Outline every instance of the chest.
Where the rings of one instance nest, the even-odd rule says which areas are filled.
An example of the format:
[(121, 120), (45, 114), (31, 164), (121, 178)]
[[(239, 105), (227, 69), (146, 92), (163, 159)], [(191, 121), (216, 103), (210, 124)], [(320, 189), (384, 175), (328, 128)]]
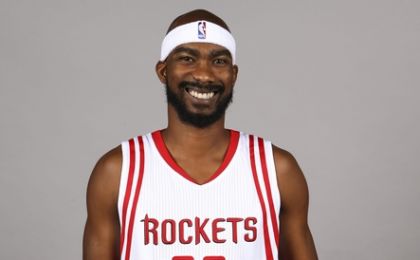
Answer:
[(200, 185), (196, 183), (187, 176), (185, 172), (179, 172), (158, 157), (153, 158), (155, 159), (150, 159), (148, 164), (145, 164), (143, 180), (139, 202), (140, 217), (143, 214), (150, 214), (164, 218), (174, 218), (182, 219), (187, 217), (196, 216), (219, 218), (240, 217), (249, 216), (258, 217), (261, 211), (253, 177), (252, 172), (249, 166), (249, 162), (246, 157), (233, 160), (221, 171), (214, 174), (207, 183)]
[[(119, 209), (122, 233), (121, 235), (122, 247), (121, 255), (130, 259), (170, 259), (174, 260), (187, 259), (215, 259), (219, 260), (234, 259), (265, 259), (271, 250), (276, 248), (275, 242), (276, 230), (274, 224), (278, 215), (279, 203), (275, 203), (276, 207), (271, 210), (268, 203), (269, 197), (266, 189), (261, 189), (266, 185), (260, 169), (256, 170), (255, 163), (251, 155), (244, 145), (238, 147), (234, 155), (223, 162), (207, 182), (201, 185), (197, 184), (180, 166), (158, 152), (153, 145), (143, 145), (140, 141), (137, 156), (125, 156), (126, 162), (123, 167), (120, 190)], [(125, 154), (129, 154), (130, 146), (125, 145)], [(272, 215), (272, 222), (268, 221)], [(262, 165), (259, 161), (256, 165)]]
[[(206, 252), (227, 250), (231, 247), (238, 248), (252, 248), (260, 244), (259, 239), (263, 238), (263, 217), (259, 200), (256, 192), (251, 170), (247, 165), (247, 160), (230, 163), (215, 179), (203, 185), (197, 185), (159, 161), (149, 162), (149, 166), (145, 166), (142, 186), (137, 205), (134, 231), (135, 243), (151, 254), (160, 254), (174, 250), (198, 256)], [(230, 253), (226, 251), (225, 256)]]

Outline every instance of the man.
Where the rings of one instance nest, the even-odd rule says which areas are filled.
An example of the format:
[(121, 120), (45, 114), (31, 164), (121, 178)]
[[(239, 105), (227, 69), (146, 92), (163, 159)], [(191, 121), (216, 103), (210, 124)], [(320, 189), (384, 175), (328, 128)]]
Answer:
[(157, 75), (166, 88), (168, 104), (168, 125), (165, 129), (131, 139), (104, 155), (95, 166), (88, 185), (87, 198), (88, 215), (84, 236), (84, 260), (132, 259), (183, 260), (208, 260), (317, 259), (314, 243), (307, 223), (308, 197), (307, 185), (298, 164), (291, 154), (260, 138), (224, 128), (225, 111), (230, 103), (238, 71), (235, 61), (235, 42), (225, 22), (214, 14), (204, 10), (194, 10), (178, 17), (172, 23), (162, 44), (161, 57), (156, 66)]

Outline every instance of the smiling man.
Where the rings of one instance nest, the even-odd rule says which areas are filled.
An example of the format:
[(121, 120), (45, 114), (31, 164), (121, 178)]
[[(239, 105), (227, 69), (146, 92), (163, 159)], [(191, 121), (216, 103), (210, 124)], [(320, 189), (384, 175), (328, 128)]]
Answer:
[(238, 70), (236, 63), (235, 41), (228, 27), (222, 19), (205, 10), (195, 10), (180, 16), (173, 21), (162, 43), (160, 60), (156, 66), (156, 73), (160, 81), (165, 85), (168, 103), (168, 128), (128, 140), (106, 154), (99, 160), (93, 171), (88, 185), (87, 198), (88, 217), (85, 228), (83, 258), (87, 260), (133, 259), (160, 260), (232, 260), (317, 259), (314, 243), (307, 223), (308, 203), (308, 191), (305, 179), (293, 155), (261, 138), (225, 128), (225, 112), (231, 101)]

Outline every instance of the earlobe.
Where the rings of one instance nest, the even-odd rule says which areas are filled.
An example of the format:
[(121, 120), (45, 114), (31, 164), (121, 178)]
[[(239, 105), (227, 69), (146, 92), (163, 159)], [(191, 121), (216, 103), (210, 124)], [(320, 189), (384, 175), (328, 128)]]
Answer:
[(167, 78), (166, 69), (167, 67), (165, 62), (159, 61), (158, 62), (155, 67), (155, 70), (158, 77), (162, 84), (166, 84), (166, 76)]
[(235, 86), (235, 82), (236, 82), (239, 69), (237, 65), (234, 65), (233, 68), (233, 82)]

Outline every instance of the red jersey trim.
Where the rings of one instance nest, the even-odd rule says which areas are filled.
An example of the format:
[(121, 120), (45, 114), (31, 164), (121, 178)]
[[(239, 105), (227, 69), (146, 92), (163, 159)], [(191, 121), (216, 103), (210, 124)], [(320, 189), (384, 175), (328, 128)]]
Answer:
[(128, 260), (130, 259), (131, 252), (132, 232), (133, 234), (134, 221), (136, 213), (137, 205), (139, 197), (141, 187), (144, 173), (144, 162), (145, 164), (144, 155), (144, 148), (143, 139), (140, 135), (140, 137), (138, 137), (139, 147), (140, 159), (139, 164), (139, 175), (135, 192), (133, 204), (131, 211), (128, 230), (126, 250), (125, 259)]
[(198, 185), (202, 185), (210, 182), (217, 178), (226, 168), (229, 164), (233, 157), (237, 149), (239, 141), (239, 132), (234, 130), (230, 130), (230, 141), (224, 159), (222, 163), (216, 171), (207, 181), (202, 184), (198, 184), (186, 171), (177, 164), (171, 155), (166, 146), (163, 140), (161, 133), (162, 130), (159, 130), (152, 133), (152, 137), (157, 149), (162, 157), (171, 168), (183, 177), (188, 180)]
[(255, 156), (254, 142), (254, 138), (251, 134), (249, 137), (249, 147), (251, 166), (252, 171), (255, 185), (259, 200), (262, 209), (263, 221), (263, 225), (264, 239), (265, 249), (267, 260), (273, 260), (273, 255), (271, 247), (268, 229), (267, 220), (267, 216), (266, 209), (262, 194), (261, 189), (258, 178), (256, 167)]
[(128, 143), (129, 143), (129, 169), (128, 178), (126, 186), (123, 204), (122, 213), (122, 221), (120, 239), (120, 254), (122, 254), (124, 244), (125, 240), (125, 235), (126, 217), (127, 209), (130, 198), (132, 187), (134, 171), (135, 163), (135, 149), (134, 140), (130, 139)]
[(273, 230), (276, 244), (278, 249), (279, 245), (279, 230), (277, 220), (278, 222), (278, 217), (276, 217), (272, 195), (270, 183), (269, 179), (268, 174), (266, 159), (265, 153), (264, 142), (262, 138), (258, 138), (258, 143), (260, 155), (262, 172), (266, 189), (266, 193), (269, 205), (271, 220)]

